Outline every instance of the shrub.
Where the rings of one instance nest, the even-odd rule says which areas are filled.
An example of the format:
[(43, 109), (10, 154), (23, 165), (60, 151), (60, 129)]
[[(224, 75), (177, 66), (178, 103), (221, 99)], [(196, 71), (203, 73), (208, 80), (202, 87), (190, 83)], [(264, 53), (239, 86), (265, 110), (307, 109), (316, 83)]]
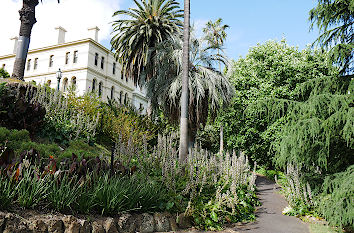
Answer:
[(29, 131), (32, 135), (39, 129), (43, 122), (46, 112), (42, 105), (38, 101), (33, 101), (32, 97), (36, 91), (35, 87), (28, 85), (23, 85), (19, 83), (8, 83), (5, 89), (2, 90), (2, 95), (0, 95), (0, 125), (6, 127), (10, 129), (25, 129)]

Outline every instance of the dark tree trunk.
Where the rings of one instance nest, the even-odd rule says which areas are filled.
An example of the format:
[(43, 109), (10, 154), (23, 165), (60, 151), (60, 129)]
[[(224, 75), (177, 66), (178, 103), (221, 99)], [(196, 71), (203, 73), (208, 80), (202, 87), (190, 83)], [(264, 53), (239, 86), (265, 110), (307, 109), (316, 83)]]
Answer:
[(183, 65), (182, 82), (181, 105), (180, 129), (180, 134), (179, 157), (180, 164), (184, 164), (186, 161), (188, 153), (188, 109), (189, 97), (188, 99), (189, 91), (189, 49), (190, 27), (190, 0), (184, 0), (184, 17), (183, 50)]
[(23, 8), (19, 11), (21, 24), (20, 29), (19, 35), (18, 44), (14, 66), (12, 77), (20, 80), (24, 80), (24, 73), (27, 56), (29, 46), (30, 42), (31, 33), (33, 26), (36, 22), (35, 13), (35, 7), (39, 4), (38, 0), (23, 0)]

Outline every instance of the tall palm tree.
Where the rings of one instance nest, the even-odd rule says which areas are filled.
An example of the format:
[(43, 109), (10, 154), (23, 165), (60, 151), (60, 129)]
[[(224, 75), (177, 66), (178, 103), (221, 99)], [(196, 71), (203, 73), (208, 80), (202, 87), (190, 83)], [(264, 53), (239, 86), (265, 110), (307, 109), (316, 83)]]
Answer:
[[(233, 94), (233, 89), (231, 84), (228, 79), (220, 72), (214, 68), (218, 62), (222, 62), (226, 65), (228, 64), (226, 57), (215, 56), (216, 48), (206, 47), (203, 40), (199, 40), (193, 37), (190, 40), (190, 51), (189, 55), (190, 59), (187, 76), (189, 80), (187, 89), (189, 96), (187, 104), (187, 128), (188, 132), (186, 146), (188, 151), (188, 144), (190, 145), (194, 142), (196, 133), (201, 124), (206, 124), (208, 117), (214, 117), (219, 109), (227, 104), (231, 101)], [(177, 36), (158, 45), (156, 54), (154, 57), (154, 61), (150, 66), (155, 66), (158, 71), (154, 77), (147, 84), (147, 90), (148, 96), (151, 100), (152, 106), (155, 110), (160, 108), (173, 122), (177, 123), (181, 114), (181, 107), (183, 103), (181, 100), (183, 91), (183, 65), (184, 52), (183, 47), (184, 43), (181, 38)]]
[[(113, 16), (123, 16), (128, 18), (118, 19), (113, 22), (113, 32), (114, 36), (111, 40), (112, 47), (115, 51), (115, 57), (122, 65), (124, 74), (134, 79), (135, 83), (142, 81), (140, 75), (144, 68), (149, 62), (149, 50), (154, 47), (159, 43), (169, 38), (177, 32), (181, 31), (182, 25), (180, 19), (183, 15), (178, 2), (175, 0), (133, 0), (138, 8), (129, 8), (129, 10), (120, 10), (115, 12)], [(149, 79), (153, 76), (153, 72), (143, 77)]]
[(182, 70), (182, 87), (180, 113), (180, 133), (179, 156), (179, 160), (181, 164), (184, 164), (186, 161), (188, 153), (188, 102), (189, 95), (188, 97), (189, 79), (189, 53), (190, 31), (190, 0), (184, 0), (184, 12), (183, 43), (183, 47)]
[[(23, 0), (23, 8), (19, 11), (21, 24), (20, 28), (18, 44), (14, 66), (12, 77), (20, 80), (24, 80), (24, 75), (25, 65), (27, 57), (33, 25), (37, 22), (35, 15), (35, 9), (39, 2), (38, 0)], [(59, 4), (60, 0), (58, 0)]]
[[(218, 51), (218, 55), (220, 55), (220, 49), (222, 52), (222, 46), (223, 46), (227, 36), (226, 29), (229, 28), (229, 25), (222, 25), (222, 19), (220, 18), (213, 22), (211, 20), (206, 23), (206, 27), (202, 29), (205, 35), (205, 40), (208, 42), (209, 46), (215, 46), (219, 47)], [(221, 71), (221, 63), (219, 63), (219, 71)]]

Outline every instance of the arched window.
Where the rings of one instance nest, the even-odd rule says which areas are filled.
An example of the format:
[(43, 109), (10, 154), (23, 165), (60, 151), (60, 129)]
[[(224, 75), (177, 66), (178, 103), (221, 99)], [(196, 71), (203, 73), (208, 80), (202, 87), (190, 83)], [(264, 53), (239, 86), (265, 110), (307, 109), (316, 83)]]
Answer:
[(128, 104), (128, 95), (129, 94), (125, 93), (124, 102), (125, 105)]
[(51, 85), (51, 80), (47, 80), (46, 84), (49, 88)]
[(98, 61), (99, 57), (98, 53), (95, 53), (95, 60), (94, 63), (96, 67), (98, 65)]
[(77, 81), (76, 77), (72, 77), (71, 82), (71, 86), (74, 91), (75, 89), (76, 91)]
[(119, 103), (122, 104), (124, 102), (122, 101), (123, 95), (123, 91), (120, 91)]
[(92, 92), (95, 92), (96, 88), (96, 79), (93, 79), (92, 84)]
[(64, 93), (65, 92), (67, 91), (68, 83), (68, 78), (64, 78), (62, 85), (62, 89)]
[(98, 95), (101, 96), (102, 96), (103, 92), (103, 84), (101, 81), (99, 84)]
[(34, 70), (36, 70), (38, 66), (38, 58), (35, 58), (34, 63)]
[(105, 58), (103, 56), (101, 59), (101, 69), (104, 69), (104, 62)]
[(28, 59), (27, 64), (27, 70), (30, 70), (31, 66), (31, 59)]
[(111, 97), (109, 98), (113, 99), (114, 97), (114, 86), (112, 86), (111, 89)]
[(49, 59), (49, 67), (53, 67), (53, 61), (54, 63), (53, 59), (54, 61), (54, 55), (51, 55)]

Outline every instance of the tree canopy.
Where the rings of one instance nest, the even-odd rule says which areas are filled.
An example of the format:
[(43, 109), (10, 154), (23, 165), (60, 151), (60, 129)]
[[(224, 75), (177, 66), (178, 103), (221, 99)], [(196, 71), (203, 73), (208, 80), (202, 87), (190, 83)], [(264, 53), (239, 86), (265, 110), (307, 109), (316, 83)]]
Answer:
[(354, 0), (319, 0), (318, 5), (310, 11), (310, 15), (309, 19), (311, 22), (311, 30), (315, 25), (320, 29), (321, 34), (315, 42), (319, 43), (322, 47), (331, 48), (331, 57), (334, 62), (340, 65), (342, 72), (352, 72), (354, 68), (353, 64), (354, 46), (354, 33), (353, 29), (354, 19)]
[[(133, 0), (137, 8), (129, 8), (129, 10), (120, 10), (115, 12), (113, 17), (124, 17), (113, 21), (113, 33), (114, 35), (111, 40), (112, 47), (115, 51), (115, 57), (123, 65), (123, 72), (128, 76), (133, 78), (135, 82), (139, 82), (140, 75), (149, 61), (149, 50), (163, 41), (167, 40), (177, 32), (181, 31), (182, 25), (181, 19), (183, 15), (178, 2), (174, 0)], [(149, 78), (154, 74), (152, 73), (144, 77)]]
[(261, 116), (257, 114), (245, 114), (246, 110), (253, 112), (252, 107), (257, 101), (268, 98), (274, 99), (279, 98), (289, 100), (298, 100), (301, 98), (297, 94), (296, 89), (299, 84), (309, 80), (329, 76), (335, 76), (339, 70), (328, 63), (328, 54), (320, 50), (312, 50), (308, 48), (301, 51), (294, 47), (287, 45), (286, 40), (280, 42), (274, 41), (269, 41), (251, 48), (245, 58), (241, 58), (233, 63), (229, 69), (229, 77), (235, 89), (235, 95), (229, 107), (219, 115), (218, 119), (224, 126), (225, 140), (228, 148), (237, 149), (241, 149), (255, 161), (259, 164), (263, 164), (267, 166), (272, 166), (273, 151), (271, 149), (271, 143), (275, 137), (276, 129), (281, 128), (284, 123), (284, 119), (272, 120), (265, 116)]

